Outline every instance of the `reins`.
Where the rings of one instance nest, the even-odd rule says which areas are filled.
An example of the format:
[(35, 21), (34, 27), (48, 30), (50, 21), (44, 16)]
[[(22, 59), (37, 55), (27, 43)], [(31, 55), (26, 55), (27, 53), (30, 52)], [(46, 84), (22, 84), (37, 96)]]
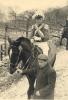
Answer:
[(33, 66), (35, 61), (37, 57), (38, 56), (34, 57), (34, 46), (32, 49), (32, 53), (33, 52), (31, 56), (30, 55), (26, 62), (24, 66), (26, 66), (26, 64), (30, 61), (28, 60), (32, 59), (32, 56), (34, 60), (33, 61), (31, 64), (32, 65), (28, 64), (26, 69), (25, 69), (26, 71), (29, 67), (29, 65), (32, 66)]
[(10, 63), (11, 64), (16, 66), (18, 63), (19, 58), (21, 53), (21, 52), (20, 50), (18, 57), (16, 64)]
[[(27, 71), (35, 70), (36, 69), (31, 67), (30, 69), (30, 66), (33, 66), (37, 58), (37, 57), (38, 56), (34, 57), (34, 46), (32, 50), (33, 50), (33, 52), (31, 56), (30, 55), (26, 62), (24, 66), (25, 68), (26, 64), (27, 66), (24, 70), (23, 71), (23, 66), (21, 69), (23, 72), (22, 73), (22, 74)], [(33, 59), (33, 63), (32, 61), (30, 65), (30, 63), (27, 65), (27, 63), (30, 61), (30, 58), (31, 60), (33, 56), (34, 61)]]
[[(24, 65), (24, 68), (27, 65), (27, 67), (24, 69), (25, 72), (27, 70), (29, 71), (29, 70), (32, 70), (33, 68), (29, 68), (30, 66), (33, 66), (37, 58), (37, 56), (36, 57), (34, 57), (34, 48), (35, 48), (35, 46), (33, 46), (33, 48), (32, 48), (32, 55), (29, 56)], [(20, 50), (19, 55), (18, 55), (18, 58), (16, 62), (16, 64), (13, 64), (13, 63), (9, 63), (13, 65), (17, 66), (19, 60), (19, 58), (22, 51)], [(32, 59), (33, 58), (33, 62), (29, 63), (30, 59)], [(16, 67), (17, 70), (19, 68), (19, 66), (18, 67)], [(21, 70), (23, 70), (23, 67), (21, 67)], [(28, 65), (27, 64), (28, 64)]]

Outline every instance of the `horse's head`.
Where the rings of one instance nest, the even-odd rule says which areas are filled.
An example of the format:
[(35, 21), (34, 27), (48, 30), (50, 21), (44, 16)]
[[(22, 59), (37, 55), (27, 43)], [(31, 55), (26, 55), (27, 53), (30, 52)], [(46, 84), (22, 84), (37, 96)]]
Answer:
[(17, 66), (21, 60), (24, 61), (24, 64), (28, 58), (31, 54), (31, 51), (32, 45), (29, 39), (22, 37), (18, 38), (18, 39), (14, 41), (9, 38), (8, 37), (9, 47), (8, 52), (10, 60), (10, 73), (12, 74), (16, 71), (17, 67)]
[(9, 38), (8, 40), (9, 42), (9, 50), (8, 48), (9, 51), (8, 52), (10, 60), (10, 73), (13, 74), (16, 70), (16, 68), (21, 59), (21, 56), (23, 55), (21, 55), (23, 51), (23, 49), (21, 45), (19, 45), (19, 42), (15, 41), (14, 41)]
[[(42, 50), (36, 46), (35, 46), (31, 43), (29, 39), (22, 37), (18, 38), (18, 39), (14, 41), (9, 38), (8, 37), (9, 47), (8, 52), (10, 60), (10, 73), (12, 74), (16, 71), (17, 67), (17, 66), (22, 59), (24, 66), (25, 64), (29, 58), (30, 57), (31, 57), (31, 61), (32, 60), (34, 56), (35, 56), (35, 57), (41, 53), (42, 53)], [(31, 62), (32, 61), (28, 62), (31, 63)], [(24, 67), (26, 67), (25, 65)], [(33, 48), (34, 48), (34, 49), (33, 50)]]

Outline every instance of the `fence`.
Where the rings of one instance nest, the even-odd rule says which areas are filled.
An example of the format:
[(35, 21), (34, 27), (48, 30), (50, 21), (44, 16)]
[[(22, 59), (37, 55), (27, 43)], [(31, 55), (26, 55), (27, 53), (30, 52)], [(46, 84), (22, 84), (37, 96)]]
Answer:
[(2, 30), (4, 30), (2, 34), (4, 34), (0, 37), (3, 39), (0, 39), (0, 60), (2, 61), (4, 59), (2, 58), (6, 56), (8, 51), (7, 38), (7, 25), (5, 25), (5, 29)]
[(0, 46), (0, 60), (2, 61), (3, 60), (3, 56), (7, 56), (5, 54), (5, 46), (6, 45), (2, 44)]
[[(2, 61), (4, 56), (8, 55), (7, 54), (8, 49), (7, 46), (7, 37), (10, 35), (11, 35), (11, 34), (7, 35), (9, 34), (6, 34), (11, 32), (9, 31), (16, 31), (17, 34), (17, 31), (22, 32), (20, 33), (25, 32), (26, 33), (26, 37), (28, 37), (28, 33), (29, 25), (29, 20), (19, 20), (15, 21), (15, 22), (14, 24), (14, 20), (10, 21), (9, 23), (5, 24), (4, 30), (4, 34), (2, 35), (1, 33), (0, 36), (3, 38), (4, 42), (5, 43), (0, 43), (0, 60)], [(21, 27), (22, 25), (22, 29)]]
[(15, 18), (9, 21), (8, 24), (8, 30), (13, 30), (17, 32), (17, 31), (22, 32), (22, 31), (26, 33), (26, 37), (28, 37), (28, 33), (31, 27), (34, 22), (32, 21), (31, 17), (27, 17), (29, 18), (25, 17), (22, 18), (16, 17)]

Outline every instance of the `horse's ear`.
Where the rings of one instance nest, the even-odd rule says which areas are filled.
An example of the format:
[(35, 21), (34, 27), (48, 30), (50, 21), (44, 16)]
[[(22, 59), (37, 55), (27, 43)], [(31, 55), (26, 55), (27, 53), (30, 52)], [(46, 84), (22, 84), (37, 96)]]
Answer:
[(12, 40), (9, 36), (8, 39), (9, 44), (12, 44)]

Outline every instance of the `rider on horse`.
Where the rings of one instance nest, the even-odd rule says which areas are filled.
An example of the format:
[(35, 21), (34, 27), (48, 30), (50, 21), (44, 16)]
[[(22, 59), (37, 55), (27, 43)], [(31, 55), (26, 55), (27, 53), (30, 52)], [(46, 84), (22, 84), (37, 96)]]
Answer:
[[(30, 35), (31, 42), (35, 45), (39, 45), (37, 46), (40, 47), (42, 50), (44, 55), (47, 55), (49, 59), (49, 62), (53, 64), (55, 57), (56, 53), (55, 55), (55, 47), (53, 45), (53, 41), (52, 44), (49, 40), (49, 26), (48, 25), (44, 23), (44, 19), (45, 17), (43, 13), (38, 11), (32, 16), (32, 19), (35, 20), (35, 24), (33, 25), (32, 26), (32, 31)], [(40, 43), (40, 41), (41, 41), (41, 42)], [(44, 43), (43, 44), (43, 42), (44, 42)], [(51, 60), (51, 58), (52, 58), (52, 59)]]
[(44, 24), (44, 14), (41, 12), (36, 12), (32, 17), (33, 20), (35, 20), (35, 23), (36, 24), (32, 25), (32, 31), (30, 35), (30, 38), (36, 41), (44, 41), (49, 39), (48, 30), (49, 32), (49, 26), (46, 24)]
[(54, 91), (56, 79), (56, 72), (48, 62), (48, 60), (47, 56), (46, 56), (42, 54), (41, 53), (38, 57), (39, 66), (36, 79), (36, 83), (35, 90), (33, 98), (36, 99), (40, 99), (53, 100), (54, 96)]

